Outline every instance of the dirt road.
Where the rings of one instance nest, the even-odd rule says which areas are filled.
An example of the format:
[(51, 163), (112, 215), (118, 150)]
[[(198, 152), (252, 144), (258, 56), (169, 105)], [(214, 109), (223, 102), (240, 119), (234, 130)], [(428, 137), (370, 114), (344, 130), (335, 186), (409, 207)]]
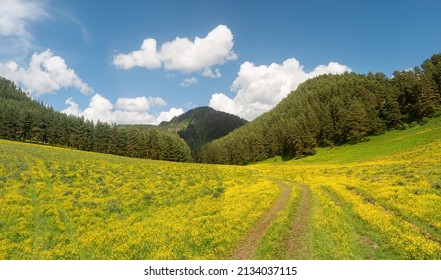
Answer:
[(309, 247), (307, 243), (308, 223), (310, 215), (311, 193), (309, 188), (305, 185), (301, 183), (294, 183), (299, 187), (301, 191), (299, 202), (292, 223), (291, 233), (287, 245), (287, 259), (308, 259), (309, 253)]
[(285, 184), (277, 180), (277, 184), (278, 184), (281, 191), (275, 203), (271, 207), (270, 209), (261, 219), (249, 233), (243, 243), (241, 247), (233, 254), (231, 258), (236, 260), (240, 260), (251, 259), (252, 255), (254, 252), (259, 242), (273, 221), (276, 217), (277, 213), (285, 207), (289, 199), (291, 188)]
[[(307, 259), (309, 255), (309, 247), (307, 243), (308, 224), (310, 213), (311, 193), (308, 187), (301, 183), (293, 182), (292, 185), (300, 188), (300, 196), (298, 201), (298, 205), (295, 211), (291, 224), (291, 228), (289, 237), (286, 242), (286, 259)], [(240, 260), (250, 259), (256, 249), (258, 244), (276, 217), (279, 211), (286, 207), (290, 196), (291, 188), (285, 183), (278, 180), (274, 180), (278, 185), (281, 191), (277, 199), (268, 211), (248, 234), (243, 243), (231, 257), (231, 259)]]

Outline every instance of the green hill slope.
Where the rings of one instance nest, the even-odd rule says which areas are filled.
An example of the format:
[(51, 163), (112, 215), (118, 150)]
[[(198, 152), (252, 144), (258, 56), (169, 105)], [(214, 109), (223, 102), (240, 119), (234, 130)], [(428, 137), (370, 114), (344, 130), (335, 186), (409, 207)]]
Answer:
[(180, 137), (184, 139), (191, 149), (195, 150), (207, 143), (226, 135), (235, 129), (247, 123), (247, 121), (237, 116), (215, 110), (209, 107), (200, 107), (190, 110), (183, 114), (174, 118), (168, 122), (163, 122), (157, 127), (162, 131), (173, 133), (177, 133)]
[(123, 126), (105, 123), (99, 121), (95, 123), (82, 117), (70, 116), (56, 111), (32, 99), (25, 93), (18, 89), (14, 83), (6, 79), (0, 77), (0, 138), (18, 141), (22, 141), (67, 147), (81, 150), (120, 155), (139, 158), (160, 159), (174, 161), (191, 161), (191, 151), (186, 143), (174, 133), (162, 132), (151, 126), (145, 129), (133, 125)]
[[(293, 186), (293, 192), (301, 193), (282, 211), (259, 245), (254, 257), (258, 259), (290, 258), (309, 259), (441, 259), (441, 118), (437, 117), (422, 125), (416, 125), (405, 130), (394, 130), (378, 136), (369, 137), (367, 141), (352, 145), (348, 144), (331, 148), (318, 148), (316, 155), (288, 161), (281, 161), (280, 157), (269, 159), (259, 164), (248, 165), (247, 167)], [(301, 250), (295, 250), (290, 240), (299, 240), (299, 235), (295, 232), (301, 232)], [(299, 215), (305, 221), (302, 229), (298, 230)]]
[(381, 135), (366, 137), (365, 141), (355, 144), (347, 144), (339, 146), (329, 147), (317, 147), (315, 155), (287, 161), (283, 161), (280, 156), (272, 158), (259, 162), (259, 164), (274, 164), (272, 163), (284, 164), (342, 164), (362, 162), (378, 159), (382, 159), (414, 149), (422, 149), (427, 145), (432, 145), (437, 142), (441, 141), (441, 117), (432, 119), (427, 123), (423, 125), (417, 124), (404, 130), (391, 130)]
[(0, 139), (0, 260), (11, 259), (129, 259), (133, 260), (140, 259), (224, 259), (241, 241), (247, 232), (272, 204), (278, 193), (278, 187), (274, 182), (250, 170), (233, 166), (221, 166), (146, 160), (41, 145), (37, 145)]
[[(316, 155), (279, 163), (232, 166), (143, 160), (47, 146), (0, 140), (0, 238), (0, 259), (224, 259), (230, 257), (265, 220), (268, 227), (250, 248), (250, 258), (261, 259), (441, 259), (441, 118), (434, 118), (424, 125), (416, 125), (405, 130), (392, 130), (358, 144), (318, 149)], [(269, 223), (267, 214), (282, 196), (285, 202)]]
[(368, 135), (379, 135), (391, 129), (408, 127), (408, 123), (439, 115), (441, 111), (441, 53), (427, 60), (422, 64), (421, 68), (417, 67), (412, 71), (395, 72), (392, 80), (380, 73), (363, 75), (352, 73), (340, 75), (324, 75), (306, 81), (284, 99), (272, 110), (226, 136), (205, 146), (197, 157), (199, 161), (210, 163), (245, 164), (259, 161), (276, 156), (280, 156), (285, 159), (297, 158), (315, 153), (317, 147), (331, 147), (348, 143), (356, 143), (364, 141)]

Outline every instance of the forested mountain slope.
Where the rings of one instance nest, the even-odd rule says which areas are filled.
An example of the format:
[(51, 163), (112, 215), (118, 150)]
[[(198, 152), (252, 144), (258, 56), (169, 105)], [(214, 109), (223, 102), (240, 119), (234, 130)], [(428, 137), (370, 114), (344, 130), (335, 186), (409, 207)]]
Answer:
[(50, 108), (29, 98), (26, 94), (16, 87), (14, 83), (0, 77), (0, 138), (11, 140), (26, 141), (66, 147), (82, 150), (141, 158), (158, 159), (174, 161), (191, 161), (191, 153), (187, 144), (175, 134), (161, 132), (152, 127), (146, 130), (135, 126), (121, 126), (100, 122), (94, 123), (83, 118), (72, 116), (57, 112)]
[(173, 133), (177, 133), (180, 137), (184, 139), (191, 149), (194, 150), (207, 143), (226, 135), (235, 129), (247, 123), (247, 121), (237, 116), (227, 113), (218, 111), (208, 107), (200, 107), (190, 110), (183, 114), (174, 118), (168, 122), (163, 122), (159, 124), (158, 129), (162, 131)]
[(272, 110), (226, 136), (203, 147), (196, 157), (198, 161), (209, 163), (238, 164), (245, 164), (262, 160), (279, 155), (289, 159), (315, 153), (315, 148), (319, 146), (331, 146), (346, 143), (356, 143), (364, 140), (364, 136), (380, 134), (389, 129), (405, 129), (408, 123), (416, 121), (423, 121), (425, 117), (431, 117), (441, 114), (441, 54), (436, 54), (414, 69), (394, 73), (393, 78), (388, 78), (382, 73), (362, 75), (353, 73), (348, 73), (341, 75), (323, 75), (307, 81), (291, 93)]
[[(242, 126), (245, 121), (231, 115), (217, 112), (209, 108), (198, 108), (159, 126), (161, 130), (169, 131), (174, 133), (166, 133), (152, 127), (136, 126), (121, 126), (99, 122), (95, 123), (83, 118), (65, 115), (31, 99), (8, 80), (0, 78), (0, 138), (69, 147), (77, 149), (135, 157), (179, 161), (191, 161), (191, 152), (188, 143), (196, 150), (196, 161), (211, 163), (236, 164), (246, 164), (277, 156), (289, 159), (315, 153), (315, 148), (319, 146), (332, 146), (347, 143), (356, 143), (364, 140), (365, 136), (379, 134), (389, 129), (405, 129), (409, 123), (439, 115), (441, 111), (441, 54), (436, 54), (412, 70), (395, 72), (391, 79), (380, 73), (363, 75), (352, 73), (340, 75), (325, 75), (306, 81), (277, 105), (273, 110)], [(206, 142), (218, 137), (241, 125), (223, 138), (213, 141), (199, 148)], [(178, 137), (179, 133), (187, 142)], [(219, 126), (219, 122), (226, 126)]]

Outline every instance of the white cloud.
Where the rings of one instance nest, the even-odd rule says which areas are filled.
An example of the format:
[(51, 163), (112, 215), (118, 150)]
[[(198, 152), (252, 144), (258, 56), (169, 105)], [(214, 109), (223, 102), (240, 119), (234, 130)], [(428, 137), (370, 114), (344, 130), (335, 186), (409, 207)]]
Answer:
[(114, 111), (114, 107), (112, 103), (107, 99), (99, 94), (95, 94), (91, 99), (88, 109), (87, 107), (83, 112), (78, 112), (87, 119), (96, 121), (100, 120), (104, 122), (116, 122)]
[(0, 75), (15, 82), (21, 86), (27, 91), (36, 96), (56, 91), (62, 88), (68, 88), (73, 87), (85, 94), (89, 94), (93, 93), (93, 89), (81, 80), (77, 75), (74, 70), (67, 66), (64, 59), (59, 56), (55, 56), (49, 49), (41, 53), (34, 53), (27, 68), (21, 67), (15, 62), (11, 62), (4, 64), (0, 63)]
[(115, 104), (115, 108), (121, 109), (127, 111), (139, 112), (148, 111), (152, 105), (159, 105), (163, 106), (167, 104), (166, 103), (162, 98), (156, 97), (148, 97), (142, 96), (144, 97), (128, 98), (118, 98)]
[(25, 52), (29, 49), (32, 44), (32, 37), (29, 31), (28, 31), (30, 23), (46, 18), (48, 15), (44, 9), (44, 2), (31, 0), (26, 1), (22, 0), (2, 0), (0, 4), (0, 53), (10, 56)]
[(220, 78), (221, 76), (220, 70), (216, 68), (214, 74), (213, 71), (209, 68), (205, 68), (203, 72), (202, 73), (203, 76), (213, 78)]
[(222, 93), (217, 93), (213, 94), (209, 103), (209, 106), (217, 110), (218, 110), (233, 114), (237, 114), (243, 111), (243, 107), (239, 104), (236, 104), (233, 99), (229, 98), (229, 97)]
[(181, 109), (176, 108), (172, 108), (168, 111), (162, 111), (153, 123), (156, 124), (158, 124), (162, 122), (163, 121), (168, 121), (172, 119), (172, 118), (180, 115), (184, 113), (185, 112)]
[(158, 124), (162, 121), (167, 121), (174, 117), (183, 113), (183, 109), (172, 108), (168, 111), (161, 112), (159, 115), (153, 115), (149, 113), (149, 109), (153, 106), (165, 106), (166, 104), (162, 98), (151, 97), (119, 98), (114, 105), (113, 103), (99, 94), (95, 94), (91, 99), (87, 108), (81, 111), (78, 104), (74, 102), (72, 98), (67, 99), (65, 103), (68, 107), (62, 111), (64, 113), (77, 116), (82, 116), (90, 120), (122, 124)]
[(65, 103), (67, 106), (68, 104), (68, 108), (64, 109), (62, 112), (68, 115), (73, 115), (78, 116), (81, 114), (79, 109), (79, 105), (73, 101), (73, 98), (68, 98)]
[(183, 80), (180, 84), (180, 86), (184, 87), (188, 87), (197, 83), (198, 82), (197, 78), (193, 77), (192, 78), (188, 78)]
[(236, 93), (235, 97), (231, 98), (222, 93), (216, 93), (212, 95), (209, 106), (215, 109), (235, 114), (248, 120), (251, 120), (265, 112), (270, 110), (292, 91), (296, 89), (300, 84), (308, 79), (327, 73), (334, 74), (341, 74), (352, 70), (346, 66), (342, 65), (335, 62), (331, 62), (327, 65), (319, 65), (314, 70), (309, 72), (305, 71), (303, 66), (294, 57), (286, 60), (281, 64), (272, 63), (270, 66), (264, 65), (256, 66), (250, 62), (246, 62), (241, 65), (240, 70), (237, 77), (231, 86), (231, 90)]
[(113, 62), (115, 66), (125, 69), (129, 69), (135, 67), (135, 66), (142, 67), (150, 69), (161, 68), (161, 61), (158, 56), (157, 51), (157, 44), (155, 39), (149, 39), (144, 40), (142, 44), (141, 49), (132, 52), (128, 54), (119, 54), (115, 56)]
[(140, 49), (127, 54), (118, 54), (114, 57), (113, 64), (118, 67), (125, 69), (129, 69), (135, 67), (142, 67), (152, 69), (163, 67), (168, 70), (176, 70), (185, 73), (198, 72), (203, 71), (203, 75), (209, 77), (220, 77), (220, 73), (217, 68), (215, 74), (211, 71), (210, 67), (217, 65), (221, 65), (229, 61), (237, 59), (237, 56), (232, 49), (234, 44), (233, 39), (233, 34), (227, 26), (223, 25), (219, 25), (211, 31), (203, 38), (196, 37), (193, 42), (187, 38), (177, 38), (172, 41), (163, 43), (158, 51), (156, 39), (149, 38), (144, 40)]
[(34, 1), (12, 0), (2, 0), (0, 7), (0, 36), (21, 36), (29, 34), (27, 30), (28, 25), (28, 21), (37, 20), (47, 16), (47, 14), (42, 6), (42, 1)]

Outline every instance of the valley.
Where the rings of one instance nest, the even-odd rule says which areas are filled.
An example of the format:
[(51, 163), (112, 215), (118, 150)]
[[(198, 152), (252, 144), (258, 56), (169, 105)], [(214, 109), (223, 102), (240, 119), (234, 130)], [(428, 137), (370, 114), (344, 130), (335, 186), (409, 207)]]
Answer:
[(232, 166), (144, 160), (47, 146), (0, 140), (0, 228), (0, 259), (7, 259), (293, 259), (441, 259), (441, 118), (436, 118), (423, 125), (417, 125), (407, 129), (390, 131), (357, 144), (318, 149), (316, 155), (289, 161), (273, 158), (260, 163), (244, 166)]

